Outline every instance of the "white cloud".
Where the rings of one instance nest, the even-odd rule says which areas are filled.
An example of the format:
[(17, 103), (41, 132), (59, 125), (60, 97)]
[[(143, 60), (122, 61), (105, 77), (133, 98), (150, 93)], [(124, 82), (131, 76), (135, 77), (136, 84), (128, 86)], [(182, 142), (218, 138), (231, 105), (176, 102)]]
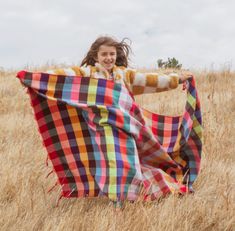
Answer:
[(134, 53), (132, 57), (133, 65), (139, 67), (156, 67), (156, 62), (158, 58), (176, 57), (182, 63), (185, 68), (200, 68), (209, 67), (213, 64), (218, 67), (227, 62), (235, 62), (235, 49), (234, 45), (235, 33), (235, 18), (234, 14), (235, 4), (233, 0), (218, 0), (198, 1), (190, 0), (186, 1), (148, 0), (143, 1), (137, 0), (121, 0), (113, 2), (107, 0), (95, 1), (88, 0), (84, 1), (78, 0), (37, 0), (33, 1), (27, 0), (9, 0), (0, 3), (0, 66), (7, 67), (21, 67), (28, 63), (42, 64), (52, 60), (56, 62), (79, 63), (85, 55), (91, 44), (98, 36), (106, 34), (115, 36), (118, 40), (128, 36), (132, 41), (132, 49)]

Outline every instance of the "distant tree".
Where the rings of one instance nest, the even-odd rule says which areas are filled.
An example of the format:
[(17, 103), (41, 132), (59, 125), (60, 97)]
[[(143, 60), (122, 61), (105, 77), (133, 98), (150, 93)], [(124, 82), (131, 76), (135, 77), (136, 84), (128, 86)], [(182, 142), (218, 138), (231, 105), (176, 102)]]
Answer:
[(157, 61), (158, 65), (159, 68), (163, 68), (166, 62), (162, 62), (164, 61), (162, 59), (158, 59)]
[(158, 67), (161, 68), (165, 68), (165, 69), (169, 68), (176, 69), (180, 69), (182, 68), (182, 64), (179, 64), (179, 61), (173, 57), (174, 58), (168, 58), (168, 60), (164, 62), (162, 59), (158, 59), (157, 64), (158, 62)]

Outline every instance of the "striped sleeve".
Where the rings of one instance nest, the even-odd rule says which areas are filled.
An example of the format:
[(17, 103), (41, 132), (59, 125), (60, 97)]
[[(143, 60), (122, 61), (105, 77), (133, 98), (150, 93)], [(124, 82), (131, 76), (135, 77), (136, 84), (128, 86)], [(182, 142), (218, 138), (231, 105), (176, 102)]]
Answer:
[(164, 91), (177, 88), (179, 83), (179, 77), (177, 73), (166, 74), (158, 73), (142, 73), (131, 69), (127, 69), (125, 72), (124, 77), (125, 82), (129, 85), (129, 89), (131, 90), (134, 95), (136, 95), (148, 93), (152, 93)]

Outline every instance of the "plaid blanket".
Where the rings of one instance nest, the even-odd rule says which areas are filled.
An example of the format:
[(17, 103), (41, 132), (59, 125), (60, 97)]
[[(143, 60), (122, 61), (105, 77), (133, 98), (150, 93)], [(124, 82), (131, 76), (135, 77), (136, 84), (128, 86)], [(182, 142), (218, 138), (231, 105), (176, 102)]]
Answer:
[(184, 115), (171, 117), (157, 114), (146, 110), (137, 105), (132, 95), (124, 85), (109, 80), (75, 76), (56, 75), (45, 73), (35, 73), (20, 71), (17, 75), (23, 85), (27, 86), (38, 127), (45, 147), (61, 188), (61, 197), (93, 197), (105, 195), (112, 200), (135, 200), (139, 198), (146, 200), (153, 200), (169, 193), (184, 193), (192, 190), (192, 185), (199, 172), (202, 143), (202, 125), (199, 101), (193, 78), (187, 81), (187, 100)]

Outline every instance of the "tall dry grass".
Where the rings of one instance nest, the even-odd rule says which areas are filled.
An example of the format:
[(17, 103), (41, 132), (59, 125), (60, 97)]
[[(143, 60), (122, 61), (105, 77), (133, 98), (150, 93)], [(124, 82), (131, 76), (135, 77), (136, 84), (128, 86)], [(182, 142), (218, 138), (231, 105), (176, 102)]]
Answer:
[[(0, 230), (109, 230), (224, 230), (235, 230), (235, 193), (234, 183), (235, 173), (234, 163), (235, 159), (235, 99), (235, 74), (228, 71), (212, 72), (196, 72), (197, 84), (202, 107), (204, 132), (204, 143), (200, 174), (194, 185), (196, 191), (194, 195), (188, 195), (181, 198), (172, 195), (162, 200), (149, 203), (138, 202), (133, 204), (126, 202), (123, 213), (115, 213), (112, 207), (107, 199), (62, 199), (56, 208), (56, 202), (59, 195), (59, 187), (50, 193), (46, 191), (55, 183), (55, 176), (46, 177), (50, 170), (45, 164), (46, 151), (43, 147), (30, 106), (28, 97), (19, 82), (15, 77), (16, 72), (0, 70), (0, 174), (1, 178), (0, 187)], [(185, 101), (185, 96), (180, 87), (178, 89), (167, 93), (153, 94), (136, 97), (139, 104), (155, 112), (174, 115), (182, 113)]]

